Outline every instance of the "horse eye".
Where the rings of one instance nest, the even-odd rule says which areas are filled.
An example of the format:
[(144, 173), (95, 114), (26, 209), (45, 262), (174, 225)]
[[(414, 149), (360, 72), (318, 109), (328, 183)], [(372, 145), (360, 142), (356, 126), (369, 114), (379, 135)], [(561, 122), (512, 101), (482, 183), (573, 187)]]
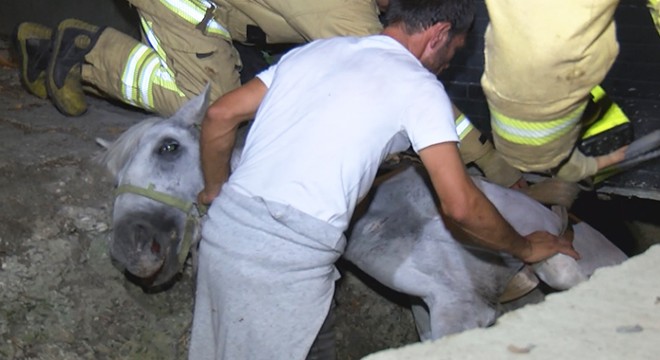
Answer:
[(169, 153), (172, 153), (177, 151), (179, 147), (179, 143), (176, 140), (172, 139), (165, 139), (161, 144), (160, 148), (158, 149), (158, 153), (161, 155)]

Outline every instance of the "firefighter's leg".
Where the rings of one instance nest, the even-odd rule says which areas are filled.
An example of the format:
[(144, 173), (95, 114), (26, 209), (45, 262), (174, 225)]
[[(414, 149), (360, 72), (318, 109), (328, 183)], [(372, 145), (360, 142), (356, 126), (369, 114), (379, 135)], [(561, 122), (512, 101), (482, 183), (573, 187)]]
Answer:
[[(569, 157), (581, 134), (581, 119), (591, 90), (603, 80), (619, 52), (613, 16), (618, 0), (597, 1), (577, 0), (562, 3), (556, 7), (548, 8), (542, 0), (531, 0), (523, 2), (512, 0), (486, 0), (490, 23), (485, 34), (485, 65), (481, 83), (490, 108), (494, 145), (509, 163), (524, 171), (547, 171), (555, 168)], [(515, 31), (522, 26), (526, 28), (525, 32)]]
[(83, 67), (82, 75), (85, 85), (107, 96), (148, 111), (162, 113), (165, 108), (168, 112), (184, 103), (186, 99), (185, 94), (180, 91), (171, 73), (154, 49), (119, 31), (109, 28), (104, 33), (99, 40), (97, 47), (86, 56), (86, 61)]
[(379, 19), (379, 8), (373, 0), (354, 0), (350, 1), (336, 0), (322, 1), (292, 0), (265, 0), (268, 6), (284, 18), (297, 31), (306, 39), (311, 40), (336, 36), (351, 35), (369, 35), (379, 33), (382, 29), (382, 25)]
[[(159, 2), (131, 1), (137, 8), (140, 15), (144, 41), (140, 42), (116, 31), (100, 39), (101, 44), (86, 56), (86, 63), (83, 68), (83, 77), (86, 82), (111, 96), (138, 107), (167, 116), (172, 114), (186, 101), (201, 92), (208, 82), (211, 86), (211, 100), (239, 86), (239, 76), (240, 60), (234, 48), (225, 36), (214, 33), (214, 22), (203, 29), (193, 23), (195, 19), (188, 17), (184, 18)], [(203, 17), (205, 9), (187, 8), (195, 10)]]
[(453, 105), (456, 127), (460, 140), (460, 152), (464, 163), (475, 163), (489, 180), (500, 185), (507, 187), (511, 187), (520, 181), (522, 176), (521, 172), (510, 165), (500, 156), (493, 146), (491, 141), (483, 135), (455, 105)]

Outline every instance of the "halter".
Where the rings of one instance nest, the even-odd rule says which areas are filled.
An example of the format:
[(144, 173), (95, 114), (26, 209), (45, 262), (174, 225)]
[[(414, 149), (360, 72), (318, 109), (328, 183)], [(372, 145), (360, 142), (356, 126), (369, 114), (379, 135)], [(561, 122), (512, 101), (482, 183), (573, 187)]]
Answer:
[(186, 219), (183, 237), (178, 255), (178, 259), (179, 271), (182, 271), (184, 264), (192, 246), (197, 244), (199, 240), (197, 229), (199, 228), (200, 219), (207, 213), (207, 207), (201, 204), (175, 197), (169, 194), (155, 190), (154, 184), (150, 183), (147, 188), (128, 184), (119, 185), (115, 191), (115, 197), (125, 193), (129, 193), (142, 196), (177, 209), (186, 214)]

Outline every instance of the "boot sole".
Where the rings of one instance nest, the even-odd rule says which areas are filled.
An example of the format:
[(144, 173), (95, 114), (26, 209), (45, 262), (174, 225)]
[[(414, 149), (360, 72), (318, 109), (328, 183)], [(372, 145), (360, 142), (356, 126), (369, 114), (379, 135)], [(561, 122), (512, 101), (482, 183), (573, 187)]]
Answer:
[[(67, 19), (60, 22), (54, 35), (54, 46), (52, 55), (48, 65), (46, 80), (47, 92), (56, 108), (62, 113), (69, 116), (77, 116), (81, 115), (87, 111), (87, 105), (85, 101), (85, 95), (82, 89), (80, 70), (80, 66), (73, 66), (67, 75), (62, 88), (58, 88), (54, 78), (54, 71), (59, 53), (64, 33), (67, 29), (76, 28), (92, 32), (96, 31), (100, 28), (76, 19)], [(70, 90), (68, 96), (66, 91), (61, 90), (68, 87)], [(78, 79), (74, 79), (77, 75)]]
[(19, 25), (16, 32), (16, 38), (18, 45), (18, 51), (19, 61), (21, 65), (21, 71), (20, 78), (21, 82), (28, 92), (37, 97), (44, 99), (48, 97), (46, 82), (46, 70), (40, 72), (36, 79), (32, 80), (28, 79), (28, 67), (27, 40), (32, 39), (46, 40), (50, 41), (53, 32), (51, 28), (36, 23), (24, 22)]

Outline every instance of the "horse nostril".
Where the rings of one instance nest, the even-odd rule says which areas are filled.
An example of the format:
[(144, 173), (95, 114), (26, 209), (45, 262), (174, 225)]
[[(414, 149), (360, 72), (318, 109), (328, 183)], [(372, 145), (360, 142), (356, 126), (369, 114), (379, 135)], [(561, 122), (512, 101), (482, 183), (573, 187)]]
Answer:
[(134, 243), (137, 247), (137, 251), (140, 251), (142, 246), (141, 246), (149, 236), (148, 233), (149, 232), (144, 225), (140, 224), (136, 224), (133, 228), (133, 235)]
[(159, 254), (161, 247), (153, 230), (150, 226), (143, 224), (136, 224), (133, 228), (133, 237), (137, 252), (140, 253), (148, 248), (154, 254)]
[(151, 249), (152, 253), (157, 254), (161, 253), (160, 252), (161, 245), (155, 240), (153, 240), (151, 245)]

